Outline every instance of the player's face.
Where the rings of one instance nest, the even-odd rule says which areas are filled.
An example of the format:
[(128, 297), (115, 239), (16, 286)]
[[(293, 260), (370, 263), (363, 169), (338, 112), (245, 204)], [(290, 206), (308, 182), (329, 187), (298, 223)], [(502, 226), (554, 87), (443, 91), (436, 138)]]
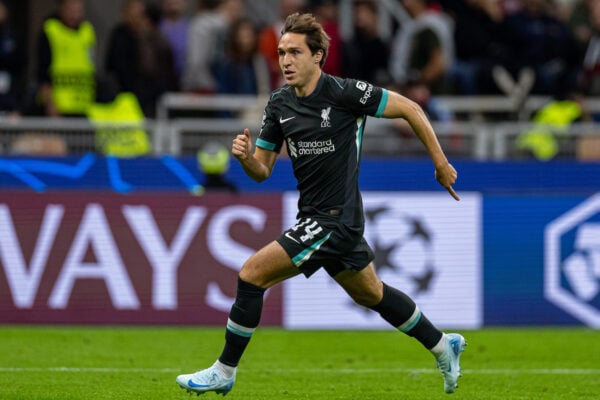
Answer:
[(279, 60), (279, 64), (282, 71), (285, 83), (295, 88), (298, 95), (309, 95), (316, 86), (320, 73), (319, 61), (323, 53), (312, 54), (306, 43), (305, 34), (289, 33), (285, 33), (280, 39), (278, 48)]

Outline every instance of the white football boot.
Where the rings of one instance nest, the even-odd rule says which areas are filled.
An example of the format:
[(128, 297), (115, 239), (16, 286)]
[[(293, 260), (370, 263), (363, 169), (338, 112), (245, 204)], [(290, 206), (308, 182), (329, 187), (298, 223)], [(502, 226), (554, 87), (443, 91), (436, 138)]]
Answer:
[(189, 393), (202, 394), (208, 392), (213, 391), (224, 396), (231, 390), (235, 382), (236, 373), (234, 372), (232, 376), (227, 378), (220, 369), (216, 364), (206, 369), (190, 374), (186, 374), (180, 375), (176, 378), (176, 382), (180, 387), (184, 389)]
[(442, 354), (437, 359), (437, 367), (442, 372), (444, 379), (444, 389), (446, 393), (453, 393), (458, 386), (457, 382), (459, 377), (461, 376), (460, 369), (460, 354), (465, 351), (466, 341), (462, 335), (455, 333), (445, 334), (445, 348)]

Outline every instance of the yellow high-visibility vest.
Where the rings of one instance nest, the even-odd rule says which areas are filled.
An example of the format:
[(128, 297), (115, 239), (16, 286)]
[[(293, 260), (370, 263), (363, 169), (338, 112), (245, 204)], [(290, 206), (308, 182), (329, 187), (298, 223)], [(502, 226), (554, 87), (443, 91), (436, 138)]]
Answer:
[[(101, 126), (96, 130), (96, 147), (104, 154), (123, 158), (140, 156), (147, 154), (151, 151), (151, 145), (146, 132), (142, 128), (144, 121), (144, 115), (136, 96), (132, 93), (128, 92), (123, 92), (116, 96), (113, 102), (109, 103), (94, 103), (88, 109), (87, 114), (89, 119), (94, 123)], [(126, 127), (114, 127), (108, 126), (112, 123), (124, 125), (129, 125)]]
[(580, 118), (582, 114), (581, 106), (577, 102), (569, 100), (564, 100), (560, 101), (553, 101), (536, 113), (533, 119), (534, 127), (530, 130), (521, 134), (517, 140), (517, 148), (531, 151), (537, 159), (545, 161), (552, 159), (558, 152), (558, 144), (554, 133), (562, 133), (566, 132), (570, 124)]
[(88, 106), (94, 102), (96, 94), (95, 75), (95, 67), (92, 54), (96, 43), (95, 31), (89, 22), (82, 22), (77, 30), (70, 29), (57, 19), (51, 18), (44, 23), (44, 30), (49, 42), (51, 54), (51, 61), (49, 72), (52, 84), (53, 101), (59, 112), (66, 114), (85, 114)]

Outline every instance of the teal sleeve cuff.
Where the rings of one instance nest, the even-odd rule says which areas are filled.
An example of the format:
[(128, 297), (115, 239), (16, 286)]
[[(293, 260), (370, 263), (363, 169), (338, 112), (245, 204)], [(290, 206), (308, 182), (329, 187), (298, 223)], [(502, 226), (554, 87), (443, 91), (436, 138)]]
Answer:
[(267, 141), (260, 138), (258, 138), (256, 142), (256, 146), (267, 150), (274, 151), (276, 147), (277, 146), (273, 143)]
[(382, 116), (386, 107), (388, 99), (388, 90), (386, 89), (382, 89), (382, 94), (378, 109), (377, 110), (375, 116), (376, 117), (378, 118)]

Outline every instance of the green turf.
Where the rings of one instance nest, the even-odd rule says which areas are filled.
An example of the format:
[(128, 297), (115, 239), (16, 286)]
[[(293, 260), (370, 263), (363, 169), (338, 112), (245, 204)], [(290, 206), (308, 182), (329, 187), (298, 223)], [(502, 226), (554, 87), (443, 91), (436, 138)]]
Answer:
[[(256, 333), (240, 366), (236, 385), (226, 399), (311, 399), (383, 400), (388, 399), (600, 399), (600, 331), (584, 329), (489, 329), (463, 332), (469, 344), (461, 362), (464, 374), (455, 395), (444, 395), (441, 375), (435, 371), (433, 358), (415, 340), (393, 331), (289, 331), (261, 328)], [(211, 364), (221, 351), (223, 329), (180, 328), (30, 327), (0, 326), (0, 400), (137, 399), (192, 399), (173, 382), (178, 373), (188, 373)], [(202, 399), (218, 399), (214, 393), (208, 393)]]

